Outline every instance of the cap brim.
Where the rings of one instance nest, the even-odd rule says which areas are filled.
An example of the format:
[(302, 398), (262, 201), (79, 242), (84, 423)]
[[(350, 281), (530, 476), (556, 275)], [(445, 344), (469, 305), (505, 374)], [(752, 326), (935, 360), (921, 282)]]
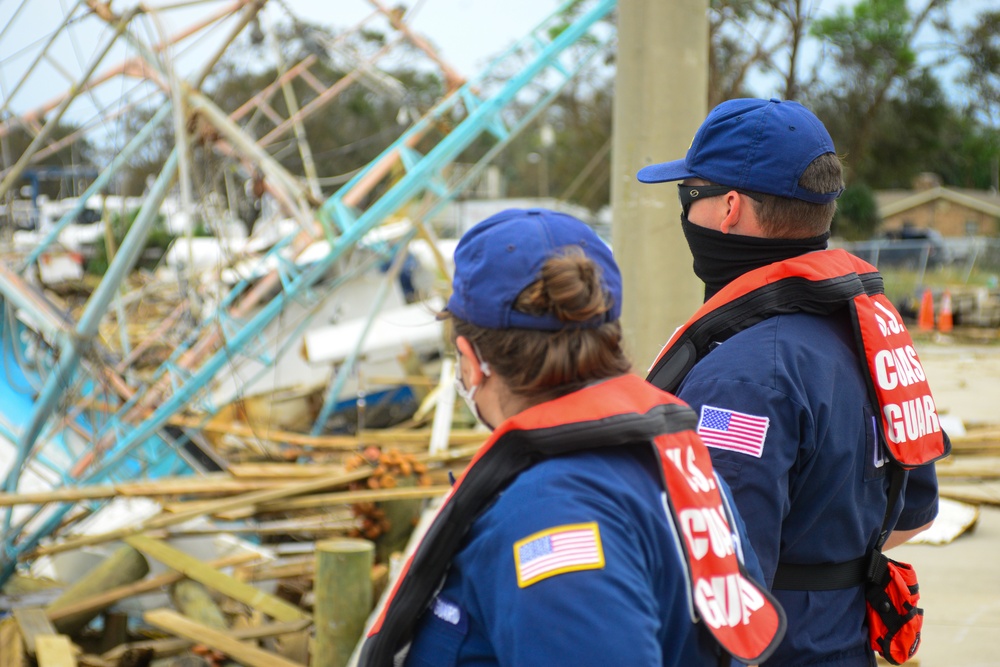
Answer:
[(697, 177), (685, 166), (685, 160), (684, 159), (652, 165), (640, 169), (637, 173), (637, 177), (640, 182), (647, 183), (655, 183), (675, 181)]

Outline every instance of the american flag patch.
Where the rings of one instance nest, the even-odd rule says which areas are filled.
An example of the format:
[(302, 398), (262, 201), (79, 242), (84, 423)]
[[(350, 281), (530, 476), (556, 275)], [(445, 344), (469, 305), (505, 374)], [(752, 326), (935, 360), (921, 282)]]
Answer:
[(765, 439), (769, 424), (769, 417), (752, 415), (706, 405), (702, 408), (697, 430), (702, 440), (707, 446), (746, 454), (761, 458)]
[(568, 572), (603, 568), (605, 564), (604, 556), (597, 522), (580, 524), (563, 525), (533, 534), (515, 543), (513, 548), (519, 588), (524, 588), (549, 577)]

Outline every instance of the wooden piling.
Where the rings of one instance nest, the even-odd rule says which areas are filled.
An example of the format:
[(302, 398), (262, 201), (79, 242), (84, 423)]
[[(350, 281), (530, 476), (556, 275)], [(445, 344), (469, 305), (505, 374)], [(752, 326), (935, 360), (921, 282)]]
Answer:
[(368, 540), (344, 539), (321, 541), (316, 544), (317, 572), (315, 583), (315, 598), (314, 619), (316, 630), (316, 639), (310, 667), (342, 667), (346, 666), (363, 631), (366, 620), (372, 609), (373, 603), (371, 572), (374, 559), (374, 544)]
[[(149, 566), (144, 556), (138, 551), (130, 546), (123, 546), (68, 588), (46, 608), (46, 612), (51, 612), (85, 599), (112, 588), (136, 582), (144, 578), (149, 573)], [(80, 631), (99, 613), (100, 609), (95, 609), (59, 618), (52, 623), (61, 634), (75, 635)]]
[(222, 630), (228, 629), (228, 624), (224, 615), (204, 585), (189, 579), (184, 579), (174, 584), (171, 588), (170, 595), (176, 609), (185, 616), (207, 627)]

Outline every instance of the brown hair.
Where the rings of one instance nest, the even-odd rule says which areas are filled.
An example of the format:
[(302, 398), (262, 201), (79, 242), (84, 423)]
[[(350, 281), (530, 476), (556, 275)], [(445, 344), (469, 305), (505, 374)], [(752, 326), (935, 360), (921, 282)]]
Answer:
[(612, 308), (610, 297), (602, 288), (599, 268), (578, 248), (571, 247), (547, 260), (541, 271), (541, 277), (522, 291), (514, 305), (515, 310), (532, 314), (552, 313), (567, 326), (557, 331), (516, 329), (494, 330), (480, 327), (454, 317), (453, 335), (465, 337), (476, 346), (493, 371), (502, 376), (514, 394), (534, 400), (548, 400), (575, 391), (590, 382), (629, 373), (631, 366), (622, 348), (622, 332), (618, 321), (603, 323), (596, 327), (579, 327), (574, 325), (602, 315)]
[[(759, 194), (759, 201), (753, 200), (754, 211), (762, 229), (771, 238), (811, 238), (828, 232), (836, 209), (836, 201), (825, 204), (818, 204), (796, 199), (764, 194)], [(802, 188), (819, 193), (833, 192), (843, 188), (842, 166), (839, 158), (833, 153), (826, 153), (813, 160), (800, 177), (799, 184)]]

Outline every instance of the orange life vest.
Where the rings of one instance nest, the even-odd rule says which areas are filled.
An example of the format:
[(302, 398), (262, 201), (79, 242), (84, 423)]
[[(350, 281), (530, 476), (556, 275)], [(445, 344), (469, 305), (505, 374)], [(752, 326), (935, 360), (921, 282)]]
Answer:
[(571, 452), (609, 446), (609, 434), (618, 434), (612, 444), (652, 442), (661, 465), (669, 515), (683, 553), (693, 607), (710, 632), (728, 653), (749, 664), (767, 659), (784, 636), (786, 622), (782, 609), (767, 591), (747, 577), (733, 547), (732, 521), (716, 482), (708, 452), (694, 429), (698, 417), (677, 398), (658, 390), (634, 375), (627, 375), (601, 382), (522, 412), (502, 423), (479, 451), (450, 492), (419, 546), (408, 560), (382, 612), (369, 633), (359, 661), (362, 667), (393, 665), (393, 657), (410, 641), (417, 621), (445, 576), (450, 562), (479, 512), (521, 472), (542, 459)]
[(774, 315), (801, 312), (826, 315), (845, 309), (850, 313), (859, 354), (866, 361), (865, 376), (872, 404), (878, 406), (882, 430), (889, 454), (896, 463), (908, 469), (933, 462), (950, 454), (950, 444), (941, 429), (935, 403), (912, 340), (898, 312), (885, 295), (881, 276), (873, 266), (839, 248), (809, 253), (748, 272), (722, 289), (702, 306), (688, 322), (675, 331), (649, 370), (647, 381), (667, 391), (675, 391), (692, 367), (709, 352), (709, 345), (721, 341)]

